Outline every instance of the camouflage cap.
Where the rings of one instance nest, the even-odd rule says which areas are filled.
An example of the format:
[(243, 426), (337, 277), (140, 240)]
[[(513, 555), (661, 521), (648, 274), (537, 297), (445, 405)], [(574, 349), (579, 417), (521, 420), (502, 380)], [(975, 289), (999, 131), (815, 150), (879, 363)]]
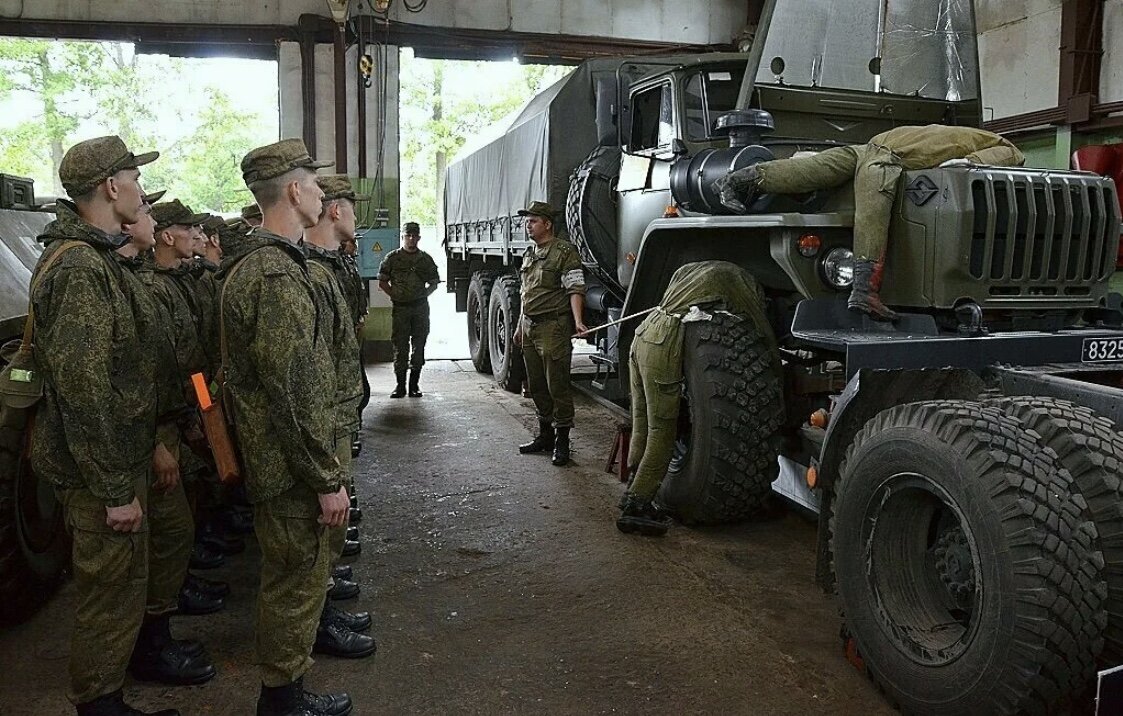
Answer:
[(416, 236), (420, 236), (420, 225), (416, 222), (406, 222), (403, 226), (402, 233), (406, 235)]
[(554, 221), (557, 214), (556, 210), (546, 202), (538, 201), (533, 201), (528, 207), (517, 212), (519, 216), (530, 216), (528, 215), (540, 216)]
[(252, 227), (239, 217), (235, 217), (226, 221), (218, 230), (219, 237), (220, 241), (225, 241), (231, 237), (245, 235)]
[(192, 226), (200, 225), (210, 217), (210, 213), (195, 213), (187, 206), (183, 204), (179, 199), (157, 204), (152, 208), (152, 215), (156, 223), (156, 230), (159, 231), (173, 225)]
[(154, 205), (166, 194), (166, 190), (162, 190), (158, 191), (145, 193), (143, 200), (145, 204)]
[(343, 198), (354, 202), (369, 201), (371, 197), (367, 195), (356, 194), (349, 179), (346, 175), (335, 174), (318, 176), (317, 181), (324, 194), (323, 201), (328, 201)]
[(203, 228), (209, 233), (214, 233), (221, 227), (225, 225), (226, 221), (222, 216), (212, 214), (202, 224)]
[(250, 219), (259, 219), (263, 218), (263, 214), (259, 206), (256, 204), (250, 204), (242, 207), (240, 214), (241, 214), (240, 218), (243, 220)]
[(120, 137), (113, 135), (88, 140), (75, 144), (64, 154), (59, 167), (59, 178), (68, 195), (72, 198), (86, 194), (107, 178), (124, 169), (136, 168), (156, 160), (159, 156), (159, 152), (149, 152), (138, 155), (132, 154)]
[(313, 160), (303, 140), (292, 138), (254, 149), (247, 153), (240, 163), (244, 181), (248, 185), (258, 181), (272, 179), (298, 168), (314, 170), (325, 167), (332, 166), (333, 162)]

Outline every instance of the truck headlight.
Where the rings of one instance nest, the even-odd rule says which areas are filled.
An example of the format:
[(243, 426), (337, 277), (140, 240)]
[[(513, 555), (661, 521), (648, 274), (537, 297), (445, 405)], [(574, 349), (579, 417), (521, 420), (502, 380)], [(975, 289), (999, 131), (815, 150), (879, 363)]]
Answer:
[(852, 286), (854, 278), (854, 256), (852, 250), (842, 247), (837, 247), (827, 252), (821, 260), (820, 267), (823, 278), (827, 284), (836, 289), (846, 289)]

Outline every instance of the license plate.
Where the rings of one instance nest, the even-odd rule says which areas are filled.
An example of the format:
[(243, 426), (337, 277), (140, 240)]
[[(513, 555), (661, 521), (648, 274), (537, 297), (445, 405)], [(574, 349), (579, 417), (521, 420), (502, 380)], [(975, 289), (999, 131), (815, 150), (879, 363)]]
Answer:
[(1096, 363), (1101, 362), (1116, 362), (1123, 361), (1123, 338), (1085, 338), (1082, 345), (1081, 358), (1082, 362)]

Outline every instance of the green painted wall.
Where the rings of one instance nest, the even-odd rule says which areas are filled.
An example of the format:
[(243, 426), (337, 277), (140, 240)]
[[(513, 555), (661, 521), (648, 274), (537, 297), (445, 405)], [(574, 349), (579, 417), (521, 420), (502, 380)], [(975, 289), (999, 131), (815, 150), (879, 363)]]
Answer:
[(1026, 154), (1026, 166), (1031, 167), (1054, 169), (1068, 169), (1072, 152), (1081, 147), (1089, 145), (1123, 143), (1123, 133), (1116, 131), (1072, 134), (1070, 128), (1062, 127), (1015, 139), (1014, 143)]

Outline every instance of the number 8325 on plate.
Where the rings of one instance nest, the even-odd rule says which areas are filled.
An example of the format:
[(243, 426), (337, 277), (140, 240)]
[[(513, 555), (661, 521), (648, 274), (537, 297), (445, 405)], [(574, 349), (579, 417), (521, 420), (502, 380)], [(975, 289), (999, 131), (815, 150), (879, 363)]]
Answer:
[(1086, 363), (1115, 362), (1123, 362), (1123, 338), (1085, 338), (1082, 345), (1081, 360)]

